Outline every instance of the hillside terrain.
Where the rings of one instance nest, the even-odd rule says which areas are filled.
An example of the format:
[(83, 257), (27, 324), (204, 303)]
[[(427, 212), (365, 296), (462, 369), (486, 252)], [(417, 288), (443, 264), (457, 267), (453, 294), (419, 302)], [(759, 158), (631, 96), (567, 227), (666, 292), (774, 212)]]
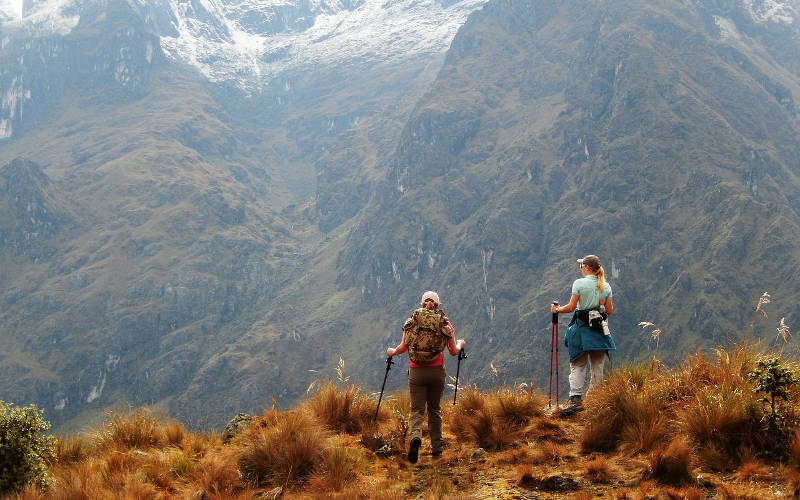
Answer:
[[(774, 343), (781, 319), (791, 327), (798, 323), (800, 236), (800, 5), (795, 1), (590, 1), (508, 0), (445, 2), (98, 2), (24, 2), (22, 14), (0, 3), (0, 340), (0, 398), (21, 404), (36, 402), (59, 430), (74, 430), (101, 418), (103, 411), (147, 404), (195, 429), (219, 428), (236, 412), (290, 407), (321, 374), (332, 374), (341, 357), (361, 386), (375, 388), (383, 373), (385, 347), (399, 342), (400, 326), (425, 289), (436, 289), (469, 353), (461, 376), (480, 387), (547, 382), (551, 300), (566, 301), (577, 272), (575, 258), (598, 253), (614, 290), (615, 364), (658, 356), (669, 366), (687, 353), (745, 342)], [(394, 390), (405, 384), (397, 369), (387, 383)], [(654, 324), (660, 336), (637, 326), (643, 320)], [(796, 351), (796, 340), (789, 336), (786, 352)], [(765, 291), (772, 300), (755, 311)]]
[(376, 401), (345, 381), (343, 371), (338, 381), (320, 381), (296, 407), (281, 412), (272, 408), (254, 416), (238, 415), (220, 435), (189, 432), (180, 423), (158, 417), (146, 409), (111, 415), (103, 425), (57, 441), (55, 458), (49, 466), (49, 490), (29, 486), (11, 499), (84, 498), (176, 498), (243, 499), (258, 498), (583, 499), (721, 499), (796, 498), (800, 489), (797, 379), (777, 383), (789, 393), (776, 407), (781, 423), (768, 430), (769, 405), (757, 401), (770, 377), (754, 376), (760, 367), (797, 372), (797, 367), (777, 357), (743, 349), (717, 352), (713, 360), (694, 354), (673, 370), (666, 370), (657, 360), (616, 370), (586, 399), (587, 410), (571, 418), (560, 418), (542, 393), (526, 387), (502, 387), (486, 393), (466, 386), (455, 405), (443, 401), (446, 449), (441, 457), (433, 458), (425, 444), (418, 463), (412, 465), (405, 457), (409, 400), (403, 392), (386, 397), (374, 424)]

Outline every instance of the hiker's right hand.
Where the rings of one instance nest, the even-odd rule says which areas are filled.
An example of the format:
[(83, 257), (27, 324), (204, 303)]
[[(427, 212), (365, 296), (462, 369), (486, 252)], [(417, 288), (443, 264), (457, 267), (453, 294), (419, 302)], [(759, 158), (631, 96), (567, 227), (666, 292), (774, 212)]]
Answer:
[(464, 339), (459, 339), (456, 343), (457, 350), (462, 350), (466, 343)]
[(387, 348), (386, 352), (387, 356), (394, 356), (396, 352), (396, 349), (392, 348)]

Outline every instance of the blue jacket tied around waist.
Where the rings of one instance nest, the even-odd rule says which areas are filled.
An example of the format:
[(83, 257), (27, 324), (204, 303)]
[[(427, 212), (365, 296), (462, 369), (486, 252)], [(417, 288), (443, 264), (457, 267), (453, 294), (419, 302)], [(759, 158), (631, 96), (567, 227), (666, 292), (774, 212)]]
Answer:
[(570, 362), (573, 362), (589, 351), (601, 351), (616, 350), (615, 343), (611, 335), (605, 336), (602, 331), (592, 328), (578, 317), (578, 311), (576, 311), (568, 327), (565, 337), (565, 345), (568, 347)]

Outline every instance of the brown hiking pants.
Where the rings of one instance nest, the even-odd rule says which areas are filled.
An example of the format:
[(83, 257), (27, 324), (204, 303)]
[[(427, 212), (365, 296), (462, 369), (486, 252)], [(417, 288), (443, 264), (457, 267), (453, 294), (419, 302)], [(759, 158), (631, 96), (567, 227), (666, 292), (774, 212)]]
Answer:
[(422, 426), (427, 404), (428, 422), (432, 452), (437, 453), (442, 451), (443, 444), (441, 427), (442, 421), (440, 407), (440, 399), (443, 393), (446, 379), (445, 365), (433, 367), (410, 367), (408, 378), (409, 391), (411, 403), (410, 428), (410, 438), (422, 438)]

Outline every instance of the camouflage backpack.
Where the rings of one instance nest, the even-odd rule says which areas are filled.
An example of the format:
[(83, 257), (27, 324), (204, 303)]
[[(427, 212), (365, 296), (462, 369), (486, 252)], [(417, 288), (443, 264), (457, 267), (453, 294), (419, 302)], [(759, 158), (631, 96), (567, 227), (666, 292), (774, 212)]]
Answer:
[(422, 308), (414, 311), (411, 318), (407, 320), (403, 328), (406, 342), (409, 350), (409, 357), (415, 364), (429, 364), (435, 361), (438, 356), (445, 348), (452, 333), (446, 321), (444, 312), (440, 310), (430, 311)]

